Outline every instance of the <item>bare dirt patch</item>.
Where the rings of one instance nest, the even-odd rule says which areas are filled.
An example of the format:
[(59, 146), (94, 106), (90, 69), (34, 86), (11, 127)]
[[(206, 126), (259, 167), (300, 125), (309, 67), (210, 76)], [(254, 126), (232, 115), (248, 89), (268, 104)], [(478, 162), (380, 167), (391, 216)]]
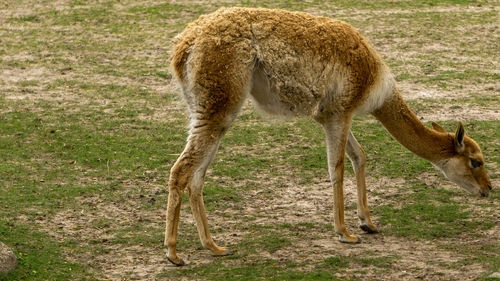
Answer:
[[(124, 195), (124, 199), (112, 202), (103, 200), (98, 196), (74, 198), (79, 203), (78, 208), (61, 211), (49, 217), (41, 217), (36, 222), (42, 229), (60, 241), (77, 241), (79, 248), (83, 247), (87, 250), (79, 250), (75, 252), (66, 252), (67, 259), (88, 265), (95, 273), (108, 280), (120, 280), (124, 278), (132, 280), (143, 280), (162, 272), (166, 264), (162, 252), (162, 240), (152, 246), (146, 245), (139, 240), (137, 245), (123, 245), (118, 241), (122, 236), (129, 237), (125, 230), (139, 224), (147, 231), (152, 232), (151, 229), (157, 229), (153, 232), (160, 232), (163, 227), (164, 213), (160, 210), (153, 211), (140, 209), (143, 204), (148, 204), (148, 198), (154, 201), (154, 195), (150, 194), (142, 197)], [(87, 251), (97, 244), (101, 246), (91, 251)], [(147, 238), (156, 233), (144, 233)]]

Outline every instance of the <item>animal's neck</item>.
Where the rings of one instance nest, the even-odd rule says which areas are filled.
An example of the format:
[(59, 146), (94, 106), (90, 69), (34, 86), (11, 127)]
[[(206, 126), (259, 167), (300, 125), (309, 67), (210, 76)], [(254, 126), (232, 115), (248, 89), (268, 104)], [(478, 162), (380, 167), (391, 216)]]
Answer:
[(394, 88), (395, 95), (384, 103), (379, 109), (372, 113), (383, 125), (391, 134), (394, 138), (409, 150), (419, 156), (434, 163), (435, 163), (449, 155), (453, 146), (453, 139), (450, 134), (438, 132), (427, 128), (417, 117), (406, 104), (400, 94), (398, 89)]

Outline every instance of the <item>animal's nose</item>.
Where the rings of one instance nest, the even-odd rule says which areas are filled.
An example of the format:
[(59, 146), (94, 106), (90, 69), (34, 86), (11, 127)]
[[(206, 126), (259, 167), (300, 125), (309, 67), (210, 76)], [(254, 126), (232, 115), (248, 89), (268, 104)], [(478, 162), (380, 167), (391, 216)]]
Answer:
[(484, 191), (482, 189), (480, 193), (482, 197), (488, 197), (489, 193), (488, 191)]

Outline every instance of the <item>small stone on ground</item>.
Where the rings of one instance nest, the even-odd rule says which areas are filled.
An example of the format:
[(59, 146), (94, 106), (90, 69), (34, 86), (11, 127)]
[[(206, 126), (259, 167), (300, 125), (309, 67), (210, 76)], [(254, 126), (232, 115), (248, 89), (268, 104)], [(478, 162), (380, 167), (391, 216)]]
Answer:
[(18, 262), (16, 257), (11, 249), (1, 242), (0, 243), (0, 273), (6, 273), (10, 272), (16, 268)]

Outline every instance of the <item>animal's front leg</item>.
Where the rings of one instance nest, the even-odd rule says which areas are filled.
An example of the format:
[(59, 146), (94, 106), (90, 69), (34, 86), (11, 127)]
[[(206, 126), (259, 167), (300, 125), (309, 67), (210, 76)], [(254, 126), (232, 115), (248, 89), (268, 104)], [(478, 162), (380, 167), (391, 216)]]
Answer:
[(339, 241), (346, 243), (357, 243), (361, 241), (357, 236), (349, 234), (345, 225), (344, 218), (344, 205), (343, 182), (343, 166), (344, 161), (342, 156), (342, 160), (335, 162), (333, 172), (330, 172), (330, 175), (333, 187), (334, 195), (334, 227), (335, 231), (339, 236)]
[(372, 222), (370, 218), (370, 212), (368, 208), (366, 191), (365, 168), (366, 158), (363, 150), (350, 130), (347, 143), (346, 150), (348, 156), (352, 163), (354, 170), (356, 178), (357, 189), (358, 203), (358, 216), (360, 220), (360, 228), (364, 231), (368, 233), (377, 233), (378, 231), (376, 227)]
[(361, 241), (357, 236), (349, 234), (345, 225), (344, 218), (344, 205), (343, 182), (345, 151), (350, 125), (350, 118), (343, 118), (339, 119), (333, 119), (323, 123), (323, 125), (326, 135), (329, 172), (333, 188), (334, 198), (334, 227), (335, 231), (339, 236), (339, 241), (347, 243), (357, 243)]

